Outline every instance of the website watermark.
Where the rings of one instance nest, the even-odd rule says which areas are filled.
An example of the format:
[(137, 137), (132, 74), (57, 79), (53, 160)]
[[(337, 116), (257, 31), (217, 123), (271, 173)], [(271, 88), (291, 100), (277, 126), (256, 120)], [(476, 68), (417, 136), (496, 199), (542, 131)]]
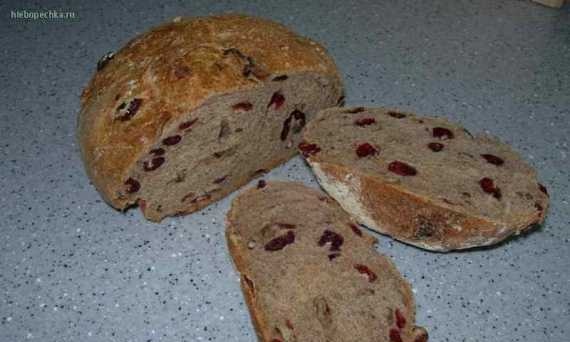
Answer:
[(79, 15), (74, 11), (63, 10), (49, 9), (36, 10), (24, 9), (19, 9), (15, 10), (10, 10), (10, 19), (14, 20), (23, 21), (73, 21), (79, 19)]

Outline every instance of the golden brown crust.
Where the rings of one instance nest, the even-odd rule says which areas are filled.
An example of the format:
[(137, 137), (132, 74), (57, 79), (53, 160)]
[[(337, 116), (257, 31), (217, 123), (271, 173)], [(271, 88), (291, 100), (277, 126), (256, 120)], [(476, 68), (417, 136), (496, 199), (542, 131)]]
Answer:
[(308, 162), (314, 170), (322, 186), (330, 193), (342, 188), (344, 197), (334, 196), (344, 208), (356, 217), (359, 222), (366, 225), (370, 228), (393, 237), (404, 242), (423, 248), (438, 251), (445, 251), (490, 245), (496, 243), (530, 228), (544, 220), (545, 209), (541, 215), (538, 211), (527, 217), (522, 217), (519, 224), (511, 227), (485, 218), (468, 215), (454, 210), (450, 207), (444, 207), (424, 197), (409, 192), (397, 185), (384, 182), (379, 178), (359, 173), (355, 170), (351, 170), (339, 165), (313, 161), (307, 157)]
[[(305, 72), (309, 72), (328, 76), (340, 82), (335, 65), (322, 46), (308, 39), (300, 37), (281, 25), (263, 19), (235, 14), (208, 17), (175, 19), (133, 39), (112, 58), (100, 71), (96, 72), (81, 96), (82, 108), (79, 115), (78, 134), (82, 156), (89, 176), (106, 201), (115, 207), (123, 209), (130, 204), (127, 199), (119, 196), (117, 191), (142, 153), (155, 141), (165, 127), (203, 104), (206, 100), (221, 94), (252, 89), (275, 76)], [(137, 114), (125, 121), (118, 120), (117, 109), (124, 102), (126, 107), (133, 98), (143, 99)]]

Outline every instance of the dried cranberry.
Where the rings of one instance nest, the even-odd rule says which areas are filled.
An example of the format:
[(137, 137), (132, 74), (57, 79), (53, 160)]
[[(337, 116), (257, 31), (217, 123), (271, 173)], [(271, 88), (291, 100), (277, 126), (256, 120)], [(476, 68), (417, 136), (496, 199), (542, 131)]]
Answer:
[(368, 143), (364, 143), (362, 144), (361, 144), (357, 147), (356, 152), (357, 156), (361, 158), (369, 156), (378, 154), (379, 150), (372, 145)]
[[(138, 111), (141, 105), (143, 100), (139, 98), (135, 98), (130, 101), (130, 102), (126, 110), (122, 113), (117, 116), (117, 119), (121, 121), (127, 121), (131, 119)], [(119, 111), (123, 110), (126, 105), (123, 102), (119, 107), (118, 109)]]
[(198, 120), (197, 118), (195, 119), (194, 119), (184, 122), (179, 125), (179, 129), (181, 130), (185, 130), (193, 126)]
[(434, 127), (432, 133), (433, 137), (441, 139), (441, 140), (452, 139), (454, 138), (454, 135), (452, 131), (446, 128), (440, 127)]
[(249, 102), (239, 102), (241, 103), (237, 103), (232, 106), (232, 109), (235, 111), (241, 110), (242, 111), (250, 111), (253, 107), (253, 105)]
[(544, 193), (544, 194), (548, 196), (549, 195), (547, 189), (543, 184), (539, 183), (538, 184), (539, 190)]
[(373, 118), (367, 117), (365, 118), (361, 118), (354, 121), (354, 124), (361, 127), (374, 124), (376, 123), (376, 120)]
[(356, 107), (354, 108), (353, 108), (345, 110), (345, 113), (355, 114), (358, 113), (365, 111), (365, 108), (363, 107)]
[(224, 182), (227, 178), (227, 175), (220, 177), (214, 180), (213, 183), (216, 184), (220, 184)]
[(99, 71), (103, 69), (114, 57), (114, 53), (113, 52), (109, 52), (102, 56), (101, 58), (97, 63), (97, 71)]
[(335, 232), (331, 231), (327, 229), (323, 233), (318, 242), (318, 246), (322, 247), (323, 246), (328, 243), (330, 243), (330, 249), (328, 249), (332, 252), (336, 251), (340, 251), (340, 247), (341, 247), (344, 241), (344, 238), (339, 234)]
[(497, 156), (490, 154), (481, 154), (481, 158), (482, 157), (488, 162), (494, 165), (499, 166), (503, 165), (504, 164), (504, 160), (501, 158)]
[(401, 119), (406, 117), (406, 114), (398, 112), (393, 111), (389, 111), (387, 114), (392, 117), (394, 118)]
[(294, 330), (294, 327), (292, 323), (288, 318), (286, 321), (286, 325), (290, 330)]
[(415, 338), (414, 342), (428, 342), (428, 337), (427, 333), (423, 332), (425, 333), (423, 333)]
[(402, 342), (402, 338), (401, 337), (400, 332), (398, 329), (394, 328), (392, 329), (391, 329), (389, 333), (390, 341), (391, 342)]
[(292, 117), (290, 116), (284, 120), (282, 129), (280, 135), (280, 139), (281, 141), (285, 141), (286, 140), (289, 133), (291, 121), (292, 119)]
[(368, 281), (371, 282), (375, 281), (377, 279), (377, 275), (371, 270), (366, 266), (361, 264), (357, 264), (353, 267), (361, 274), (363, 274), (367, 276), (368, 277)]
[(273, 81), (278, 82), (284, 81), (288, 79), (288, 76), (286, 75), (280, 75), (275, 77), (271, 80)]
[(432, 142), (428, 144), (428, 147), (434, 152), (441, 152), (439, 151), (443, 150), (444, 146), (443, 144), (435, 142)]
[(275, 110), (279, 109), (284, 103), (285, 101), (285, 97), (281, 94), (282, 93), (278, 91), (273, 94), (267, 107), (269, 108), (273, 105)]
[(340, 256), (340, 253), (331, 253), (333, 254), (329, 254), (328, 257), (330, 261), (331, 261)]
[(266, 185), (266, 181), (262, 179), (258, 181), (257, 186), (258, 189), (264, 188)]
[(150, 149), (149, 154), (154, 154), (152, 155), (159, 156), (164, 155), (165, 151), (163, 148), (156, 148), (151, 150)]
[(145, 161), (143, 164), (143, 169), (146, 171), (151, 171), (155, 170), (161, 166), (165, 161), (165, 158), (163, 157), (155, 157), (149, 161)]
[(500, 199), (502, 196), (500, 189), (496, 187), (493, 180), (487, 177), (484, 177), (479, 181), (480, 185), (484, 192), (491, 194), (497, 199)]
[(140, 189), (140, 183), (136, 180), (132, 178), (128, 178), (125, 182), (124, 184), (127, 185), (126, 190), (127, 193), (134, 193), (139, 191)]
[(405, 327), (406, 323), (406, 319), (398, 308), (397, 310), (396, 308), (395, 312), (396, 324), (399, 329), (403, 329)]
[(305, 142), (301, 142), (298, 146), (298, 147), (301, 151), (304, 157), (308, 158), (309, 157), (316, 154), (321, 151), (320, 146), (319, 148), (317, 144), (313, 144)]
[(361, 237), (363, 236), (363, 234), (361, 230), (354, 224), (350, 223), (352, 224), (349, 224), (350, 227), (355, 234)]
[(163, 139), (162, 143), (165, 145), (170, 146), (178, 144), (181, 140), (181, 136), (179, 135), (175, 135), (173, 136), (168, 137), (164, 139)]
[(295, 239), (295, 235), (294, 231), (288, 231), (286, 234), (275, 238), (268, 242), (264, 247), (266, 251), (277, 251), (282, 249), (288, 245), (294, 243)]
[(404, 176), (414, 176), (418, 173), (417, 172), (415, 168), (403, 162), (399, 161), (392, 161), (388, 166), (388, 170), (399, 175)]

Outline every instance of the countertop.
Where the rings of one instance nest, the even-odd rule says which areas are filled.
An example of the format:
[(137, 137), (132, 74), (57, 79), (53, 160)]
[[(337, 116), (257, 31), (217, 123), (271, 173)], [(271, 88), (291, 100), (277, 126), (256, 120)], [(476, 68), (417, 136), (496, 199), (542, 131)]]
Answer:
[[(570, 341), (569, 131), (570, 127), (570, 6), (558, 11), (524, 1), (509, 0), (387, 1), (328, 1), (326, 6), (314, 1), (136, 1), (120, 2), (100, 0), (79, 2), (0, 3), (0, 83), (0, 157), (0, 341), (255, 341), (255, 335), (224, 240), (224, 216), (233, 195), (190, 216), (166, 219), (158, 225), (145, 221), (137, 209), (119, 213), (105, 204), (86, 177), (79, 155), (75, 132), (80, 92), (92, 75), (98, 58), (150, 27), (180, 15), (202, 15), (232, 11), (269, 17), (325, 44), (338, 63), (347, 87), (347, 105), (383, 105), (426, 114), (437, 114), (460, 122), (472, 131), (488, 131), (514, 146), (537, 170), (551, 193), (551, 209), (544, 225), (532, 232), (492, 248), (445, 254), (425, 252), (379, 235), (378, 250), (391, 257), (414, 288), (417, 304), (417, 322), (429, 329), (430, 341), (531, 341)], [(307, 166), (298, 157), (271, 172), (265, 179), (291, 179), (317, 186)], [(11, 18), (11, 11), (40, 9), (73, 11), (77, 18), (62, 20), (28, 20)]]

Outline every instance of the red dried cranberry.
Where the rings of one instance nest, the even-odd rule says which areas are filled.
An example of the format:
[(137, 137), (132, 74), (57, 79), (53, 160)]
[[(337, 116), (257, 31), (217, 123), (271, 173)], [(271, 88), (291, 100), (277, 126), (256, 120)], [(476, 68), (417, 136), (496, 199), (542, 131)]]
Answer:
[(399, 329), (393, 328), (389, 331), (390, 342), (402, 342), (402, 340)]
[(392, 161), (388, 166), (388, 170), (399, 175), (404, 176), (414, 176), (418, 173), (417, 172), (415, 168), (403, 162), (399, 161)]
[(361, 158), (369, 156), (378, 154), (378, 149), (376, 148), (372, 145), (368, 143), (365, 143), (361, 144), (357, 147), (356, 152), (357, 156)]
[(361, 230), (354, 224), (350, 223), (352, 224), (349, 224), (350, 227), (355, 234), (361, 237), (363, 236), (363, 234)]
[(264, 247), (266, 251), (276, 251), (280, 250), (284, 248), (288, 245), (294, 243), (295, 239), (295, 235), (294, 231), (288, 231), (286, 234), (275, 238), (268, 242)]
[(165, 161), (165, 158), (163, 157), (155, 157), (149, 161), (145, 161), (143, 164), (143, 169), (146, 171), (151, 171), (155, 170), (161, 166)]
[(481, 158), (482, 157), (488, 162), (494, 165), (499, 166), (503, 165), (504, 164), (504, 160), (501, 158), (497, 156), (490, 154), (481, 154)]
[(282, 93), (278, 91), (273, 94), (267, 107), (269, 108), (270, 107), (273, 105), (275, 110), (279, 109), (284, 103), (285, 101), (285, 97), (281, 94)]
[(323, 246), (328, 243), (330, 243), (331, 244), (329, 250), (332, 252), (336, 251), (340, 251), (340, 247), (341, 247), (344, 241), (344, 238), (339, 234), (335, 232), (331, 231), (327, 229), (323, 233), (318, 242), (318, 246), (322, 247)]
[(484, 177), (479, 181), (480, 185), (484, 192), (491, 194), (497, 199), (500, 199), (502, 196), (500, 189), (496, 187), (493, 180), (487, 177)]
[(282, 342), (280, 339), (274, 338), (270, 341), (273, 342)]
[(184, 122), (179, 125), (179, 129), (181, 130), (185, 130), (193, 126), (198, 120), (197, 118), (195, 119), (194, 119)]
[(376, 120), (373, 118), (367, 117), (365, 118), (361, 118), (354, 121), (354, 124), (361, 127), (374, 124), (376, 123)]
[(452, 131), (446, 128), (440, 127), (434, 127), (432, 133), (433, 137), (438, 138), (442, 140), (453, 139), (454, 137), (454, 135)]
[(159, 156), (164, 155), (165, 151), (163, 148), (156, 148), (151, 150), (150, 149), (149, 154), (154, 154), (152, 155)]
[(292, 323), (288, 318), (286, 321), (286, 325), (290, 330), (294, 330), (294, 327)]
[(544, 193), (544, 194), (548, 196), (549, 195), (547, 189), (543, 184), (539, 183), (538, 184), (539, 190)]
[(321, 151), (320, 146), (319, 148), (317, 144), (313, 144), (305, 142), (301, 142), (298, 146), (298, 147), (301, 151), (304, 157), (308, 158), (309, 157)]
[(396, 309), (395, 312), (396, 324), (399, 329), (403, 329), (405, 327), (406, 323), (406, 319), (399, 309)]
[(213, 183), (216, 184), (220, 184), (224, 182), (227, 178), (227, 175), (220, 177), (214, 180)]
[(357, 264), (353, 267), (361, 274), (363, 274), (367, 276), (368, 277), (368, 281), (371, 282), (375, 281), (377, 279), (377, 275), (371, 270), (366, 266), (361, 264)]
[(262, 179), (258, 181), (257, 186), (258, 189), (264, 188), (266, 185), (266, 181)]
[[(127, 121), (131, 119), (138, 111), (141, 105), (143, 100), (139, 98), (135, 98), (130, 101), (130, 102), (126, 110), (117, 117), (118, 120), (123, 121)], [(118, 111), (122, 110), (126, 106), (124, 102), (119, 106)]]
[(288, 76), (286, 75), (280, 75), (275, 77), (271, 80), (273, 81), (278, 82), (284, 81), (288, 79)]
[(401, 119), (406, 117), (406, 114), (398, 112), (392, 111), (388, 112), (387, 114), (390, 116), (394, 118)]
[(353, 108), (345, 110), (345, 113), (355, 114), (358, 113), (365, 111), (365, 108), (363, 107), (356, 107), (354, 108)]
[(175, 135), (173, 136), (168, 137), (164, 139), (163, 139), (162, 143), (165, 145), (170, 146), (178, 144), (181, 140), (181, 136), (179, 135)]
[(427, 333), (423, 332), (425, 333), (423, 333), (415, 338), (414, 342), (428, 342), (428, 337)]
[(444, 146), (443, 144), (435, 142), (432, 142), (428, 144), (428, 148), (429, 148), (434, 152), (441, 152), (439, 151), (443, 150)]
[(333, 254), (329, 254), (328, 257), (330, 261), (331, 261), (340, 256), (340, 253), (331, 253)]
[(134, 193), (139, 191), (140, 189), (140, 183), (136, 180), (132, 178), (128, 178), (125, 182), (124, 184), (127, 185), (126, 190), (127, 193)]
[(253, 107), (253, 105), (249, 102), (239, 102), (241, 103), (237, 103), (232, 106), (232, 109), (235, 111), (241, 110), (242, 111), (250, 111)]

